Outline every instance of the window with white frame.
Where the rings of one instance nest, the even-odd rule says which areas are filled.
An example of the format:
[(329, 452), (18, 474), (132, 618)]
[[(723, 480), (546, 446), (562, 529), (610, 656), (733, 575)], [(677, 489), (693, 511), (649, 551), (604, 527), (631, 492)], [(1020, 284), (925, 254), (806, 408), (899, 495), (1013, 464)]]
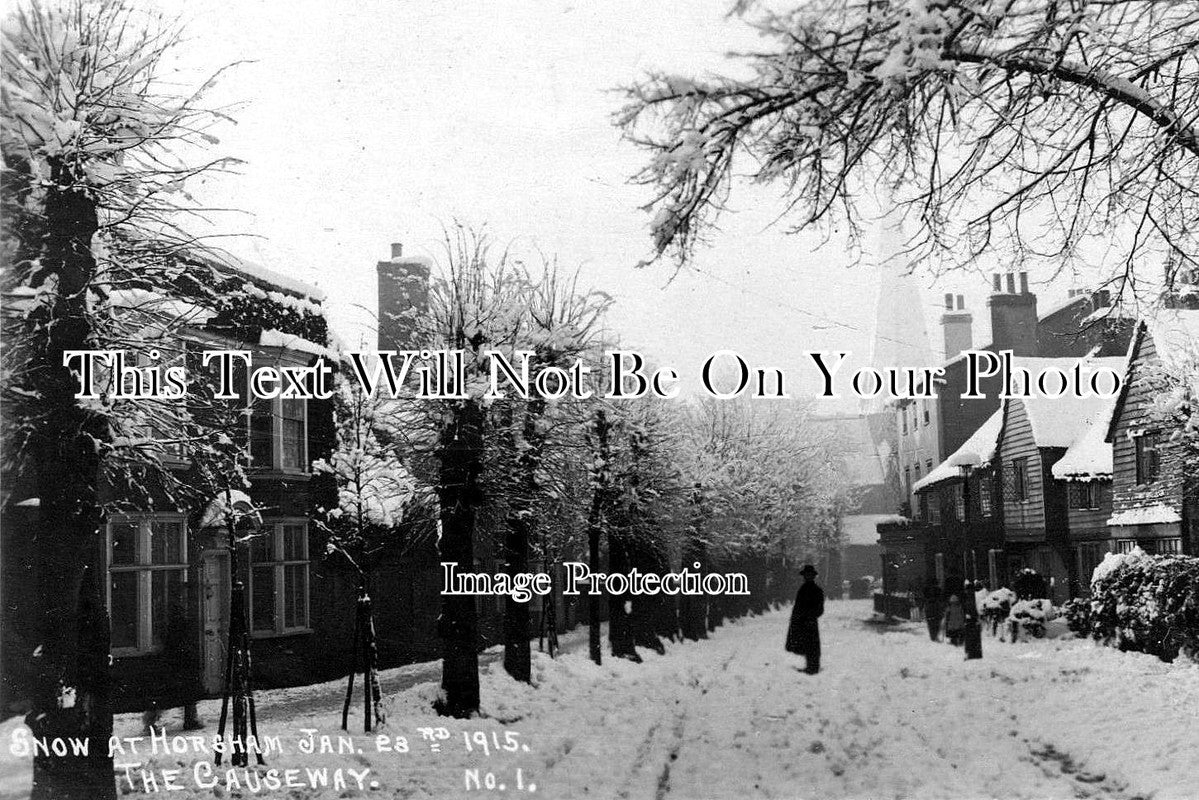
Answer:
[(257, 398), (252, 401), (249, 425), (251, 467), (296, 472), (308, 471), (307, 448), (307, 404), (305, 400), (288, 398), (262, 399)]
[(117, 518), (108, 523), (108, 551), (109, 577), (107, 597), (111, 624), (111, 645), (113, 654), (118, 656), (147, 654), (163, 650), (172, 628), (183, 624), (187, 575), (186, 526), (182, 517), (148, 517), (144, 518)]
[(303, 520), (266, 521), (250, 542), (248, 601), (252, 633), (256, 635), (278, 635), (309, 630), (309, 567), (307, 527)]

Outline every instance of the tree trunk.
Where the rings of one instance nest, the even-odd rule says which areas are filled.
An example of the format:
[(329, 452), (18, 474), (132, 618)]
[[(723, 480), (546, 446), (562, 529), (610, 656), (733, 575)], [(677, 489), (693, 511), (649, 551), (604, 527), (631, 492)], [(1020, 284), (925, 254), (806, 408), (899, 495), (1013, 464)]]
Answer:
[[(513, 513), (509, 516), (505, 544), (507, 572), (513, 576), (529, 571), (530, 544), (533, 536), (534, 505), (539, 493), (537, 473), (540, 468), (544, 437), (538, 428), (537, 422), (544, 408), (544, 400), (532, 399), (526, 409), (522, 432), (525, 448), (519, 459), (521, 470), (521, 487), (515, 499)], [(504, 668), (516, 681), (531, 682), (531, 654), (530, 601), (518, 602), (509, 595), (506, 599), (504, 633), (505, 639)]]
[[(630, 605), (632, 600), (632, 594), (627, 593), (609, 595), (609, 638), (612, 656), (639, 661), (635, 648)], [(617, 526), (609, 531), (609, 558), (608, 573), (613, 574), (621, 574), (628, 575), (630, 566), (628, 531), (624, 526)]]
[[(530, 623), (529, 601), (518, 602), (509, 594), (505, 601), (504, 639), (504, 668), (514, 680), (531, 683)], [(513, 576), (529, 571), (529, 549), (530, 539), (528, 519), (523, 514), (509, 519), (505, 540), (506, 562), (506, 572)]]
[[(106, 423), (78, 405), (74, 398), (76, 380), (62, 364), (64, 351), (89, 348), (90, 330), (86, 292), (96, 268), (90, 245), (98, 222), (94, 202), (83, 193), (51, 190), (44, 207), (47, 229), (41, 261), (44, 270), (58, 278), (58, 298), (43, 329), (33, 334), (47, 338), (35, 351), (35, 378), (42, 415), (31, 435), (40, 505), (35, 547), (43, 631), (36, 657), (36, 688), (28, 723), (35, 738), (87, 740), (87, 756), (35, 756), (31, 800), (108, 800), (116, 796), (112, 759), (107, 753), (113, 722), (110, 702), (109, 623), (105, 602), (106, 560), (98, 489), (101, 444), (109, 438)], [(55, 180), (65, 182), (65, 167), (55, 167)]]
[[(702, 595), (687, 595), (679, 594), (679, 611), (681, 632), (684, 639), (698, 640), (707, 638), (708, 631), (706, 598)], [(682, 568), (703, 574), (705, 570), (704, 564), (706, 547), (694, 534), (687, 542), (683, 553)], [(694, 566), (698, 563), (699, 567)]]
[[(652, 649), (660, 654), (665, 653), (665, 648), (658, 636), (658, 628), (664, 596), (660, 594), (634, 596), (632, 600), (632, 626), (635, 645)], [(659, 557), (653, 543), (639, 542), (634, 551), (633, 565), (644, 574), (662, 574)]]
[[(479, 481), (482, 465), (482, 413), (474, 401), (465, 401), (442, 432), (440, 483), (439, 487), (441, 531), (439, 542), (440, 561), (455, 563), (461, 572), (474, 572), (473, 538), (476, 520), (476, 506), (482, 500)], [(443, 644), (443, 699), (437, 703), (438, 713), (459, 718), (466, 718), (478, 712), (479, 702), (477, 619), (474, 596), (443, 596), (438, 628)]]
[[(588, 600), (589, 628), (589, 650), (590, 658), (597, 664), (602, 664), (602, 651), (600, 613), (600, 598), (589, 593)], [(589, 555), (589, 566), (593, 573), (600, 571), (600, 538), (601, 534), (600, 511), (600, 501), (597, 495), (593, 500), (589, 516), (588, 533)]]
[[(595, 423), (597, 472), (593, 476), (593, 489), (592, 500), (588, 518), (589, 565), (593, 573), (601, 571), (600, 560), (600, 539), (602, 532), (604, 511), (607, 501), (608, 487), (607, 472), (610, 466), (610, 456), (608, 435), (611, 427), (602, 408), (597, 409)], [(588, 597), (589, 621), (589, 649), (591, 659), (597, 664), (602, 663), (602, 647), (600, 629), (600, 597), (590, 593)]]

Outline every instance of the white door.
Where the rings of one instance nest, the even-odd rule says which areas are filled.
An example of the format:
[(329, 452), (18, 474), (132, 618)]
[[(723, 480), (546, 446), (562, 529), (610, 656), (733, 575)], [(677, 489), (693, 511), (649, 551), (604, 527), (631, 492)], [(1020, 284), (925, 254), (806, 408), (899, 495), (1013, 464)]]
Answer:
[(203, 553), (201, 573), (203, 617), (203, 637), (204, 689), (210, 695), (219, 695), (224, 687), (228, 632), (230, 592), (228, 552), (211, 549)]

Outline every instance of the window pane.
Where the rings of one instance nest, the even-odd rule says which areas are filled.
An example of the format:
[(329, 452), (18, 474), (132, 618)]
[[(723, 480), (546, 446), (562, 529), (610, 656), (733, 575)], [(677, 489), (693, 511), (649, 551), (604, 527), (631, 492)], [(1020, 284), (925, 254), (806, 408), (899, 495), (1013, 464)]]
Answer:
[(275, 567), (255, 567), (252, 571), (252, 630), (257, 631), (265, 631), (270, 632), (275, 630)]
[(138, 527), (136, 523), (124, 521), (116, 521), (111, 524), (112, 550), (111, 564), (116, 565), (137, 564), (137, 549)]
[(306, 467), (304, 463), (304, 424), (302, 420), (283, 419), (282, 424), (282, 468), (299, 469)]
[(177, 564), (184, 563), (183, 536), (184, 527), (182, 521), (157, 520), (152, 523), (150, 540), (151, 550), (151, 564)]
[(137, 584), (139, 572), (133, 571), (111, 572), (111, 646), (115, 648), (137, 648)]
[(308, 569), (307, 565), (290, 565), (285, 568), (285, 616), (284, 625), (288, 628), (307, 627), (307, 611), (305, 601), (307, 586), (307, 577)]
[(250, 558), (253, 563), (265, 563), (275, 561), (275, 554), (273, 528), (268, 526), (264, 531), (254, 536), (250, 541)]
[(305, 401), (302, 399), (285, 399), (280, 400), (281, 408), (281, 415), (283, 419), (289, 420), (304, 421)]
[(181, 642), (181, 628), (184, 624), (183, 605), (183, 570), (154, 570), (151, 574), (151, 642), (153, 647), (161, 647), (170, 642)]
[(283, 559), (287, 561), (306, 560), (306, 542), (305, 529), (303, 525), (282, 525), (284, 550)]
[(250, 423), (250, 452), (252, 466), (258, 468), (269, 468), (273, 466), (273, 437), (274, 423), (272, 411), (272, 401), (258, 399), (253, 402)]

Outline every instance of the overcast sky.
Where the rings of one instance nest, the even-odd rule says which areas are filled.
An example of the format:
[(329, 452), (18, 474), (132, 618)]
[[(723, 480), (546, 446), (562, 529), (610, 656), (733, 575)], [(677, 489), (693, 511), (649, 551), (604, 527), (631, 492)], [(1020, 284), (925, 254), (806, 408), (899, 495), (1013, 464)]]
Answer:
[[(669, 265), (637, 270), (650, 248), (644, 190), (627, 183), (644, 158), (610, 122), (623, 101), (616, 89), (652, 69), (694, 74), (730, 69), (724, 53), (761, 44), (748, 25), (725, 16), (728, 4), (655, 0), (456, 2), (378, 0), (286, 2), (194, 0), (176, 5), (162, 3), (188, 21), (188, 58), (201, 68), (249, 59), (225, 77), (215, 98), (242, 102), (235, 126), (222, 129), (219, 151), (247, 162), (237, 178), (212, 180), (199, 189), (204, 199), (247, 212), (221, 221), (256, 236), (229, 245), (239, 255), (322, 286), (341, 338), (356, 344), (365, 315), (354, 309), (375, 306), (375, 262), (388, 256), (390, 241), (404, 242), (405, 252), (437, 255), (442, 225), (455, 220), (487, 224), (497, 239), (527, 253), (538, 248), (583, 271), (586, 282), (615, 296), (613, 324), (626, 342), (693, 377), (709, 352), (733, 348), (758, 366), (798, 367), (803, 349), (848, 349), (866, 361), (876, 311), (878, 271), (850, 262), (843, 237), (788, 236), (771, 224), (780, 209), (776, 186), (738, 191), (720, 234), (696, 260), (696, 270), (674, 275)], [(986, 340), (986, 277), (972, 274), (946, 282), (919, 281), (934, 354), (940, 349), (937, 310), (944, 291), (964, 292), (976, 318), (976, 344)], [(1065, 284), (1038, 289), (1043, 307), (1065, 295)]]

